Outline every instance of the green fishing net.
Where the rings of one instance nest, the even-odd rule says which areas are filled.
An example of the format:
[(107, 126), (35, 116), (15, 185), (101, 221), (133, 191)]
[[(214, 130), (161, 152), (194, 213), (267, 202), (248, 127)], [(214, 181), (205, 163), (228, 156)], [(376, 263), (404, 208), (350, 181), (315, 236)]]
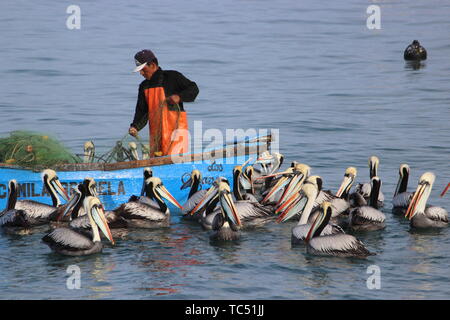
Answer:
[(48, 135), (40, 133), (25, 131), (12, 131), (9, 137), (0, 138), (0, 163), (2, 163), (30, 168), (37, 167), (50, 167), (54, 165), (69, 163), (77, 163), (83, 161), (75, 155), (59, 142)]

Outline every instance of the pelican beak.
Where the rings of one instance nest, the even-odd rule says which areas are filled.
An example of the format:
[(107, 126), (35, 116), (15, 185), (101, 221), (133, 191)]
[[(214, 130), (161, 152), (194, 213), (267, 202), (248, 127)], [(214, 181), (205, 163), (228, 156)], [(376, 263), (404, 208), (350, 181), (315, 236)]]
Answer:
[(193, 182), (192, 177), (190, 177), (187, 181), (183, 183), (183, 184), (180, 188), (180, 190), (183, 190), (189, 187), (191, 187)]
[(294, 193), (298, 192), (301, 188), (304, 176), (301, 172), (300, 174), (294, 176), (291, 180), (289, 184), (286, 188), (283, 194), (280, 198), (277, 204), (278, 205), (283, 204), (285, 199), (290, 196)]
[(91, 214), (93, 219), (107, 239), (114, 245), (115, 243), (113, 238), (109, 227), (105, 216), (103, 207), (101, 206), (93, 206), (91, 209)]
[(157, 189), (161, 196), (168, 200), (170, 202), (177, 207), (182, 210), (183, 208), (178, 202), (170, 193), (165, 187), (164, 185), (159, 185), (157, 188)]
[(220, 198), (221, 206), (224, 213), (231, 220), (234, 225), (240, 226), (242, 225), (235, 206), (230, 194), (223, 192), (225, 193), (221, 193)]
[(275, 174), (265, 175), (257, 178), (254, 180), (259, 180), (277, 176), (287, 174), (291, 174), (293, 173), (292, 168), (288, 168), (288, 169), (282, 172), (274, 173)]
[(411, 220), (414, 216), (416, 213), (416, 209), (418, 204), (424, 193), (427, 186), (427, 184), (423, 183), (425, 184), (420, 184), (417, 188), (412, 199), (411, 200), (409, 205), (405, 214), (405, 217)]
[(440, 195), (440, 197), (443, 197), (446, 193), (450, 187), (450, 183), (449, 183)]
[(210, 187), (204, 196), (195, 207), (191, 210), (189, 214), (192, 215), (199, 210), (201, 210), (205, 204), (207, 204), (211, 199), (215, 198), (218, 194), (218, 188), (214, 185)]
[(81, 197), (81, 196), (78, 192), (74, 192), (72, 196), (69, 200), (64, 211), (58, 216), (57, 221), (59, 221), (67, 215), (75, 206), (79, 201)]
[(69, 197), (67, 192), (60, 182), (59, 179), (54, 179), (50, 182), (54, 188), (59, 195), (64, 198), (65, 201), (69, 201)]
[(346, 175), (343, 180), (336, 194), (336, 197), (341, 197), (345, 190), (347, 190), (348, 187), (352, 185), (353, 181), (353, 177), (352, 176), (348, 176)]
[[(307, 198), (305, 197), (299, 197), (297, 196), (292, 202), (291, 200), (289, 205), (288, 205), (286, 210), (277, 218), (277, 222), (279, 223), (287, 221), (298, 213), (303, 211), (305, 207), (307, 202)], [(285, 203), (285, 204), (290, 202), (289, 201)]]
[(263, 204), (267, 202), (272, 196), (286, 185), (289, 181), (288, 177), (282, 177), (266, 196), (261, 202)]

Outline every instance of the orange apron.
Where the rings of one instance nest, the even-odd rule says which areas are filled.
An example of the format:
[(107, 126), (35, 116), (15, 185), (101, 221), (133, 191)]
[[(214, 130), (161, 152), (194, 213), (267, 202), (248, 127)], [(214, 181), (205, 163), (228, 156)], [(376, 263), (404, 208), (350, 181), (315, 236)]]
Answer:
[(180, 112), (178, 107), (168, 105), (165, 101), (164, 87), (156, 87), (150, 88), (144, 90), (148, 108), (148, 113), (150, 140), (150, 157), (162, 156), (175, 154), (179, 154), (188, 152), (188, 136), (189, 138), (187, 116), (185, 111)]

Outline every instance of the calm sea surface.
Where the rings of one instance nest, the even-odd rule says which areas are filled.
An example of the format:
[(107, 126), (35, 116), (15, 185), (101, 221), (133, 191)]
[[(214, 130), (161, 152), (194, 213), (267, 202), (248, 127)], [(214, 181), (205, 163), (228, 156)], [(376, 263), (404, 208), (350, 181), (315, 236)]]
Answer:
[[(81, 153), (84, 141), (93, 139), (99, 149), (107, 150), (125, 134), (133, 117), (140, 75), (132, 73), (134, 53), (144, 47), (155, 51), (163, 68), (179, 70), (199, 85), (200, 93), (195, 103), (185, 105), (191, 122), (203, 119), (203, 128), (279, 128), (280, 148), (288, 163), (293, 160), (309, 164), (313, 173), (324, 177), (324, 187), (336, 191), (347, 166), (358, 168), (358, 182), (368, 182), (368, 157), (376, 154), (380, 159), (379, 171), (386, 199), (387, 228), (383, 231), (357, 235), (376, 256), (363, 260), (307, 256), (304, 248), (291, 247), (291, 229), (296, 223), (275, 224), (243, 233), (239, 243), (222, 246), (210, 245), (208, 233), (195, 224), (181, 221), (177, 212), (173, 212), (171, 228), (152, 231), (134, 231), (99, 255), (79, 258), (62, 258), (54, 254), (40, 241), (42, 233), (20, 237), (0, 235), (0, 299), (383, 299), (444, 299), (450, 297), (450, 229), (429, 233), (413, 233), (406, 220), (392, 216), (390, 201), (397, 181), (399, 165), (404, 162), (411, 166), (410, 189), (415, 189), (420, 174), (432, 170), (437, 177), (429, 202), (450, 209), (450, 196), (440, 199), (439, 194), (450, 179), (450, 5), (448, 1), (340, 1), (323, 3), (315, 1), (150, 1), (119, 4), (102, 1), (75, 1), (81, 7), (81, 30), (69, 30), (66, 26), (68, 2), (37, 1), (0, 1), (0, 135), (19, 129), (39, 131), (55, 136), (76, 153)], [(428, 49), (428, 59), (419, 70), (404, 63), (403, 50), (415, 38)], [(381, 30), (370, 30), (366, 27), (367, 7), (373, 3), (381, 8)], [(75, 264), (81, 269), (81, 290), (67, 290), (67, 267)], [(371, 264), (381, 269), (381, 290), (369, 290), (366, 284)]]

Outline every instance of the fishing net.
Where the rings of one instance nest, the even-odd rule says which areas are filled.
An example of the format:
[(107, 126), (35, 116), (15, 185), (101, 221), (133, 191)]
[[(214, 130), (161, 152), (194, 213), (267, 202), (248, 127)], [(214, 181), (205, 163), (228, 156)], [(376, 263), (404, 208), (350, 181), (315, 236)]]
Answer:
[(14, 165), (30, 168), (41, 167), (50, 167), (54, 165), (68, 163), (77, 163), (83, 161), (75, 155), (59, 142), (48, 135), (40, 133), (25, 131), (12, 131), (9, 137), (0, 138), (0, 163), (4, 163)]

